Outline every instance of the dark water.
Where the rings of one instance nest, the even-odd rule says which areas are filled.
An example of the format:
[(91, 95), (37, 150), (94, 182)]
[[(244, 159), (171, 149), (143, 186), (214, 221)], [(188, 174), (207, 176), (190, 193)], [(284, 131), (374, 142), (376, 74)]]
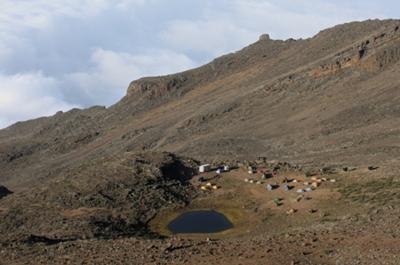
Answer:
[(207, 211), (196, 211), (183, 213), (171, 222), (169, 223), (168, 228), (171, 232), (175, 234), (182, 233), (215, 233), (224, 231), (233, 228), (233, 224), (222, 214), (215, 211), (209, 210)]

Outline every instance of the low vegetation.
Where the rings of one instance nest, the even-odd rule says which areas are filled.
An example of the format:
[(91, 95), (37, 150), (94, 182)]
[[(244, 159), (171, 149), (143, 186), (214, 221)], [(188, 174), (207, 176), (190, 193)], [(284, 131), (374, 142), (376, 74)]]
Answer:
[(357, 183), (353, 183), (343, 187), (339, 190), (342, 195), (344, 199), (356, 202), (365, 204), (365, 203), (377, 205), (381, 206), (386, 205), (391, 205), (400, 202), (400, 181), (395, 180), (392, 178), (388, 179), (384, 179), (374, 180), (366, 182)]

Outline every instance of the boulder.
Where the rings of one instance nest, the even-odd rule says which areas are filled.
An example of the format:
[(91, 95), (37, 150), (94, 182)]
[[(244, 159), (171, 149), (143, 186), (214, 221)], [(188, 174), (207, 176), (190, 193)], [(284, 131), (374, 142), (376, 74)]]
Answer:
[(262, 34), (259, 38), (260, 41), (266, 40), (270, 40), (270, 38), (269, 34)]
[(10, 191), (10, 190), (3, 186), (0, 186), (0, 199), (2, 199), (2, 198), (7, 196), (13, 193), (13, 192)]

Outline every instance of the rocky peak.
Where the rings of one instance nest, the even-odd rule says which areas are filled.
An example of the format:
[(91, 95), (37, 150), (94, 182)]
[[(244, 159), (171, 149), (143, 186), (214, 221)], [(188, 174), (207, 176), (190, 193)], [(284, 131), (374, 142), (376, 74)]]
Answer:
[(261, 36), (260, 34), (259, 41), (264, 41), (271, 40), (270, 35), (268, 34), (262, 34)]
[(127, 96), (135, 95), (141, 98), (152, 99), (163, 98), (176, 91), (181, 87), (182, 87), (187, 79), (184, 75), (172, 75), (168, 76), (149, 78), (144, 78), (137, 80), (133, 81), (129, 86), (127, 92)]

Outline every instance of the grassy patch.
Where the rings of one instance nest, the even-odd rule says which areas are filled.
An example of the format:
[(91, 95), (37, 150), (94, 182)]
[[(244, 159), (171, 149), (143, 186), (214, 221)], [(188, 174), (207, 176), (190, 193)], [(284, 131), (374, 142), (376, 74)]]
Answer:
[(164, 210), (165, 211), (160, 212), (157, 217), (150, 222), (150, 229), (155, 232), (163, 236), (169, 236), (172, 234), (171, 233), (167, 227), (169, 223), (173, 221), (176, 218), (182, 213), (181, 210), (172, 211), (168, 211)]
[(344, 199), (360, 203), (368, 203), (377, 205), (381, 206), (395, 203), (400, 201), (400, 182), (396, 181), (392, 179), (382, 179), (370, 181), (363, 183), (354, 183), (343, 187), (339, 189), (339, 191)]

